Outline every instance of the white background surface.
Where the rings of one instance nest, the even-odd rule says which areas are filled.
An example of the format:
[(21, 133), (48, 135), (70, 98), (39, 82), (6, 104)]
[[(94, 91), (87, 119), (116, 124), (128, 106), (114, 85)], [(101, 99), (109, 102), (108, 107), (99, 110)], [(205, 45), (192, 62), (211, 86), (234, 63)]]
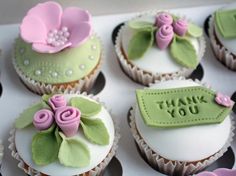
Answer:
[[(104, 89), (98, 95), (114, 113), (115, 117), (120, 122), (121, 132), (122, 136), (120, 142), (117, 156), (123, 167), (123, 176), (144, 175), (152, 176), (157, 175), (157, 172), (151, 169), (143, 160), (139, 155), (137, 151), (127, 123), (127, 115), (128, 109), (135, 103), (135, 97), (134, 90), (138, 88), (144, 87), (131, 81), (121, 70), (118, 64), (111, 38), (112, 31), (117, 24), (131, 18), (135, 14), (124, 14), (120, 15), (114, 15), (94, 17), (93, 20), (95, 29), (104, 42), (104, 46), (106, 53), (106, 60), (104, 63), (102, 70), (106, 78), (106, 84)], [(1, 77), (0, 77), (3, 87), (3, 93), (0, 99), (0, 138), (3, 140), (6, 150), (3, 163), (3, 176), (24, 176), (23, 172), (17, 168), (17, 163), (10, 155), (10, 151), (6, 148), (9, 144), (7, 140), (9, 136), (9, 132), (13, 125), (14, 120), (22, 110), (28, 107), (32, 103), (39, 100), (39, 96), (32, 93), (25, 88), (18, 78), (11, 64), (11, 52), (14, 40), (18, 34), (18, 25), (7, 25), (5, 26), (0, 26), (0, 47), (3, 51), (0, 61)], [(236, 89), (236, 72), (231, 71), (226, 68), (214, 58), (208, 42), (205, 55), (202, 63), (205, 72), (203, 81), (208, 82), (214, 88), (226, 94), (231, 95)], [(198, 7), (183, 9), (171, 10), (174, 12), (185, 14), (199, 25), (202, 25), (206, 17), (221, 6), (219, 5), (212, 6)], [(235, 151), (236, 147), (235, 141), (233, 144)]]

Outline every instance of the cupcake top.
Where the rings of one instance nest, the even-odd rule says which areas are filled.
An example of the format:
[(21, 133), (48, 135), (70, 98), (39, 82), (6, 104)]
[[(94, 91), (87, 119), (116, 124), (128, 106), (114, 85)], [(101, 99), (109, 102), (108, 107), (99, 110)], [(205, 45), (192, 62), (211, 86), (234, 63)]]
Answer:
[(198, 39), (202, 37), (202, 29), (194, 24), (188, 21), (184, 18), (178, 17), (167, 12), (161, 12), (152, 15), (150, 14), (142, 15), (126, 23), (126, 25), (122, 28), (121, 33), (121, 38), (120, 40), (122, 51), (128, 61), (129, 62), (145, 71), (150, 72), (154, 74), (161, 73), (172, 73), (178, 71), (182, 68), (187, 68), (194, 69), (198, 64), (201, 58), (199, 56), (202, 49), (201, 43)]
[(140, 135), (152, 150), (167, 159), (174, 161), (182, 161), (187, 162), (198, 161), (210, 157), (223, 148), (228, 141), (231, 134), (232, 123), (229, 116), (233, 103), (230, 98), (219, 93), (217, 93), (195, 82), (188, 80), (170, 80), (154, 84), (150, 89), (136, 90), (137, 102), (135, 109), (135, 118), (136, 126)]
[(236, 14), (236, 3), (233, 3), (228, 6), (222, 8), (218, 10), (214, 13), (214, 17), (215, 33), (217, 37), (223, 46), (228, 49), (228, 50), (234, 54), (236, 54), (236, 30), (235, 32), (236, 24), (235, 18)]
[(62, 83), (75, 81), (80, 79), (92, 72), (98, 64), (101, 56), (101, 44), (99, 38), (94, 34), (91, 20), (91, 16), (88, 11), (75, 7), (69, 7), (63, 10), (57, 2), (49, 2), (41, 3), (30, 9), (20, 24), (20, 35), (15, 44), (14, 61), (20, 71), (27, 77), (40, 82), (53, 84), (56, 83)]
[(25, 110), (17, 119), (15, 125), (16, 129), (15, 136), (15, 142), (17, 151), (25, 163), (36, 170), (47, 175), (68, 176), (84, 173), (94, 168), (104, 160), (110, 151), (113, 144), (115, 132), (113, 122), (111, 117), (107, 110), (98, 102), (84, 95), (72, 94), (67, 94), (61, 95), (57, 94), (52, 96), (44, 95), (41, 101)]
[(234, 169), (218, 168), (220, 169), (217, 169), (212, 172), (205, 171), (198, 174), (195, 176), (235, 176), (236, 174), (236, 170)]

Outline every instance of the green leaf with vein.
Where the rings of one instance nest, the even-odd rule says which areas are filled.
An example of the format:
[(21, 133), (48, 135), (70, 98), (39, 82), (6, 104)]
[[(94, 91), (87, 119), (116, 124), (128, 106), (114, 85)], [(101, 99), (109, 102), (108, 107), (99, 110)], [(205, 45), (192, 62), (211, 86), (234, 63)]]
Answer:
[(78, 108), (81, 111), (82, 117), (90, 117), (99, 113), (100, 112), (102, 107), (101, 104), (97, 103), (81, 97), (74, 97), (70, 99), (70, 102), (71, 106)]
[(198, 61), (196, 52), (193, 46), (187, 38), (175, 36), (170, 46), (170, 51), (171, 55), (175, 60), (176, 62), (185, 67), (190, 68), (196, 68), (198, 64)]
[(88, 148), (83, 142), (76, 138), (66, 138), (63, 133), (59, 133), (62, 138), (63, 139), (60, 147), (58, 156), (60, 163), (66, 166), (71, 167), (85, 167), (89, 165), (90, 161), (90, 153)]
[(38, 133), (34, 135), (32, 142), (32, 158), (36, 165), (44, 166), (56, 161), (58, 157), (58, 153), (60, 145), (57, 140), (57, 138), (55, 134), (55, 124), (54, 124), (47, 130), (45, 130)]
[(190, 36), (195, 37), (199, 37), (203, 35), (203, 31), (202, 28), (201, 28), (198, 26), (192, 23), (188, 23), (188, 31), (187, 32)]
[(154, 35), (153, 31), (138, 31), (138, 32), (134, 34), (128, 45), (128, 58), (132, 60), (134, 59), (138, 59), (142, 57), (146, 52), (153, 44), (154, 40)]
[(140, 31), (153, 31), (157, 28), (153, 25), (154, 24), (149, 22), (143, 21), (139, 21), (133, 20), (129, 22), (128, 25), (130, 28)]
[(50, 109), (50, 108), (45, 102), (42, 102), (35, 104), (28, 108), (29, 109), (24, 110), (16, 120), (15, 123), (15, 127), (19, 129), (25, 128), (26, 127), (30, 125), (31, 123), (32, 125), (34, 115), (36, 112), (42, 109)]
[(109, 144), (109, 134), (106, 127), (105, 126), (103, 122), (99, 119), (94, 119), (82, 118), (81, 121), (81, 125), (83, 129), (84, 134), (88, 140), (89, 140), (93, 143), (95, 143), (101, 145), (105, 145)]

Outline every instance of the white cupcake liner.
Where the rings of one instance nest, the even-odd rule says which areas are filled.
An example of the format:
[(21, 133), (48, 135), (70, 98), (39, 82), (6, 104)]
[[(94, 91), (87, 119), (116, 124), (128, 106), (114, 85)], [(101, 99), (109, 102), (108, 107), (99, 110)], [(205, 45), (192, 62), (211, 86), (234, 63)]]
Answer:
[(236, 56), (234, 56), (234, 54), (228, 50), (218, 42), (215, 33), (214, 17), (212, 15), (211, 18), (209, 20), (209, 30), (208, 28), (210, 42), (215, 55), (217, 59), (227, 67), (232, 70), (236, 71)]
[[(150, 72), (148, 72), (134, 65), (130, 62), (128, 60), (124, 55), (122, 49), (121, 43), (122, 37), (122, 31), (124, 27), (128, 24), (128, 20), (120, 29), (117, 35), (115, 43), (115, 50), (120, 64), (125, 73), (135, 81), (145, 85), (156, 82), (154, 81), (163, 79), (161, 78), (166, 76), (175, 77), (181, 76), (188, 77), (192, 73), (194, 69), (190, 69), (185, 67), (183, 67), (178, 71), (170, 73), (158, 73), (154, 74)], [(198, 58), (200, 64), (200, 62), (205, 52), (206, 44), (205, 40), (203, 36), (202, 36), (198, 38), (200, 48), (199, 49)], [(131, 20), (139, 18), (141, 16), (147, 16), (154, 15), (163, 11), (151, 11), (149, 12), (144, 12), (137, 16), (132, 19)]]
[[(107, 166), (110, 162), (113, 157), (115, 156), (117, 148), (118, 148), (118, 144), (120, 137), (120, 129), (117, 122), (113, 119), (113, 120), (115, 128), (115, 135), (112, 147), (111, 147), (110, 151), (104, 160), (100, 163), (94, 168), (84, 173), (76, 175), (72, 175), (75, 176), (98, 176), (102, 174)], [(10, 144), (9, 144), (8, 148), (9, 148), (11, 152), (11, 156), (17, 160), (18, 160), (18, 167), (24, 171), (27, 174), (31, 176), (46, 176), (46, 175), (32, 168), (24, 162), (20, 155), (19, 154), (16, 149), (15, 138), (15, 133), (16, 129), (14, 127), (10, 132), (10, 136), (8, 140)], [(105, 109), (110, 113), (111, 117), (113, 117), (114, 117), (110, 110), (107, 108), (103, 102), (100, 102), (99, 98), (98, 98), (91, 94), (86, 94), (88, 93), (84, 92), (80, 94), (83, 95), (84, 95), (102, 104)], [(67, 94), (79, 94), (79, 92), (75, 91), (71, 90), (73, 91), (66, 91)]]
[(102, 64), (104, 60), (104, 52), (103, 45), (100, 38), (95, 34), (94, 35), (99, 39), (101, 46), (101, 53), (99, 62), (95, 68), (86, 76), (76, 81), (66, 82), (65, 83), (53, 84), (43, 83), (32, 79), (24, 74), (22, 70), (17, 66), (14, 56), (15, 56), (15, 47), (12, 56), (12, 62), (15, 69), (18, 75), (27, 88), (28, 88), (32, 91), (40, 95), (47, 94), (62, 92), (73, 90), (71, 91), (79, 91), (83, 92), (84, 91), (88, 92), (92, 87), (95, 82), (97, 77), (100, 73)]
[[(228, 149), (228, 148), (233, 140), (235, 125), (232, 114), (231, 116), (230, 114), (231, 123), (232, 121), (231, 131), (227, 141), (220, 151), (205, 159), (198, 161), (189, 162), (177, 161), (173, 161), (165, 158), (160, 155), (152, 150), (141, 136), (138, 131), (135, 121), (135, 107), (134, 105), (130, 111), (130, 117), (129, 115), (130, 122), (130, 126), (132, 134), (139, 149), (142, 154), (147, 160), (147, 161), (152, 167), (161, 172), (168, 175), (172, 175), (185, 176), (194, 174), (202, 170), (211, 164), (223, 155)], [(176, 78), (167, 77), (158, 82), (161, 82), (169, 80), (185, 80), (185, 78), (184, 77), (180, 77)], [(209, 88), (210, 86), (197, 80), (193, 82), (195, 82), (199, 83), (203, 86)]]

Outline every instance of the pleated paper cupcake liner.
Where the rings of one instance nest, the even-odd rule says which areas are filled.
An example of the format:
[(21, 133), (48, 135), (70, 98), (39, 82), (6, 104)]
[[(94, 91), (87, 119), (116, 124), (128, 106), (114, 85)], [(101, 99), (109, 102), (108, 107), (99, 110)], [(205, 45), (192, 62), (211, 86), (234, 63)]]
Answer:
[(104, 62), (104, 49), (100, 38), (95, 34), (94, 34), (99, 40), (102, 46), (100, 60), (96, 67), (91, 71), (91, 73), (84, 77), (76, 81), (62, 83), (60, 84), (53, 84), (43, 83), (30, 78), (24, 74), (22, 70), (18, 67), (14, 57), (15, 55), (13, 51), (12, 58), (13, 65), (18, 75), (27, 88), (29, 88), (31, 91), (36, 93), (40, 95), (47, 94), (62, 92), (73, 90), (71, 91), (78, 91), (83, 92), (83, 91), (87, 92), (91, 89), (95, 82), (101, 70), (102, 63)]
[[(131, 108), (129, 119), (130, 117), (130, 125), (131, 131), (136, 143), (142, 154), (146, 159), (149, 164), (158, 171), (171, 176), (174, 175), (182, 176), (186, 176), (194, 174), (202, 170), (211, 164), (223, 155), (228, 149), (228, 148), (233, 140), (235, 125), (232, 115), (230, 115), (232, 124), (231, 129), (231, 131), (226, 143), (225, 144), (218, 152), (207, 158), (199, 161), (188, 162), (180, 161), (173, 161), (165, 158), (158, 154), (158, 152), (154, 152), (140, 135), (136, 126), (135, 119), (135, 107), (137, 106), (133, 106), (132, 110)], [(170, 80), (185, 80), (185, 78), (183, 77), (177, 77), (175, 78), (167, 77), (160, 80), (162, 81), (157, 81), (156, 83), (165, 81)], [(205, 87), (209, 88), (210, 86), (207, 84), (201, 82), (197, 80), (193, 82), (196, 82), (200, 84)]]
[[(135, 81), (144, 85), (147, 85), (156, 81), (154, 80), (161, 80), (163, 76), (164, 77), (167, 76), (174, 77), (181, 76), (188, 77), (192, 73), (194, 69), (184, 68), (186, 67), (181, 67), (179, 71), (174, 72), (170, 73), (158, 73), (154, 74), (150, 72), (148, 72), (134, 65), (130, 62), (128, 60), (124, 54), (122, 50), (122, 46), (121, 42), (122, 38), (122, 32), (125, 26), (129, 24), (128, 23), (127, 21), (124, 26), (121, 27), (116, 38), (115, 44), (115, 48), (118, 59), (119, 62), (123, 70), (129, 77)], [(198, 54), (198, 56), (199, 64), (205, 52), (206, 44), (204, 37), (203, 36), (199, 38), (198, 37), (199, 46), (200, 46)], [(163, 11), (149, 11), (151, 12), (146, 12), (142, 13), (131, 20), (139, 18), (141, 16), (147, 16), (154, 15)]]
[(219, 43), (217, 37), (216, 39), (215, 30), (214, 21), (214, 17), (212, 16), (209, 21), (209, 30), (208, 28), (209, 33), (209, 37), (211, 45), (212, 48), (215, 55), (217, 59), (227, 67), (232, 70), (236, 71), (236, 56)]
[[(113, 113), (112, 115), (111, 110), (108, 110), (104, 103), (99, 101), (99, 99), (93, 95), (91, 94), (88, 95), (85, 91), (81, 94), (84, 95), (102, 104), (104, 108), (108, 111), (113, 119), (115, 129), (115, 135), (112, 147), (111, 147), (110, 151), (104, 160), (100, 163), (94, 168), (84, 173), (72, 176), (101, 176), (109, 163), (110, 163), (111, 159), (115, 156), (118, 146), (118, 144), (120, 137), (120, 129), (117, 122), (114, 119), (115, 119)], [(36, 170), (30, 166), (26, 164), (17, 151), (15, 141), (15, 134), (16, 130), (14, 127), (10, 132), (10, 136), (8, 140), (9, 142), (10, 143), (8, 148), (9, 148), (11, 152), (11, 156), (17, 160), (18, 162), (18, 167), (24, 171), (27, 174), (31, 176), (47, 176), (47, 175)], [(75, 91), (71, 90), (73, 91), (66, 91), (67, 94), (77, 94), (80, 92)]]

